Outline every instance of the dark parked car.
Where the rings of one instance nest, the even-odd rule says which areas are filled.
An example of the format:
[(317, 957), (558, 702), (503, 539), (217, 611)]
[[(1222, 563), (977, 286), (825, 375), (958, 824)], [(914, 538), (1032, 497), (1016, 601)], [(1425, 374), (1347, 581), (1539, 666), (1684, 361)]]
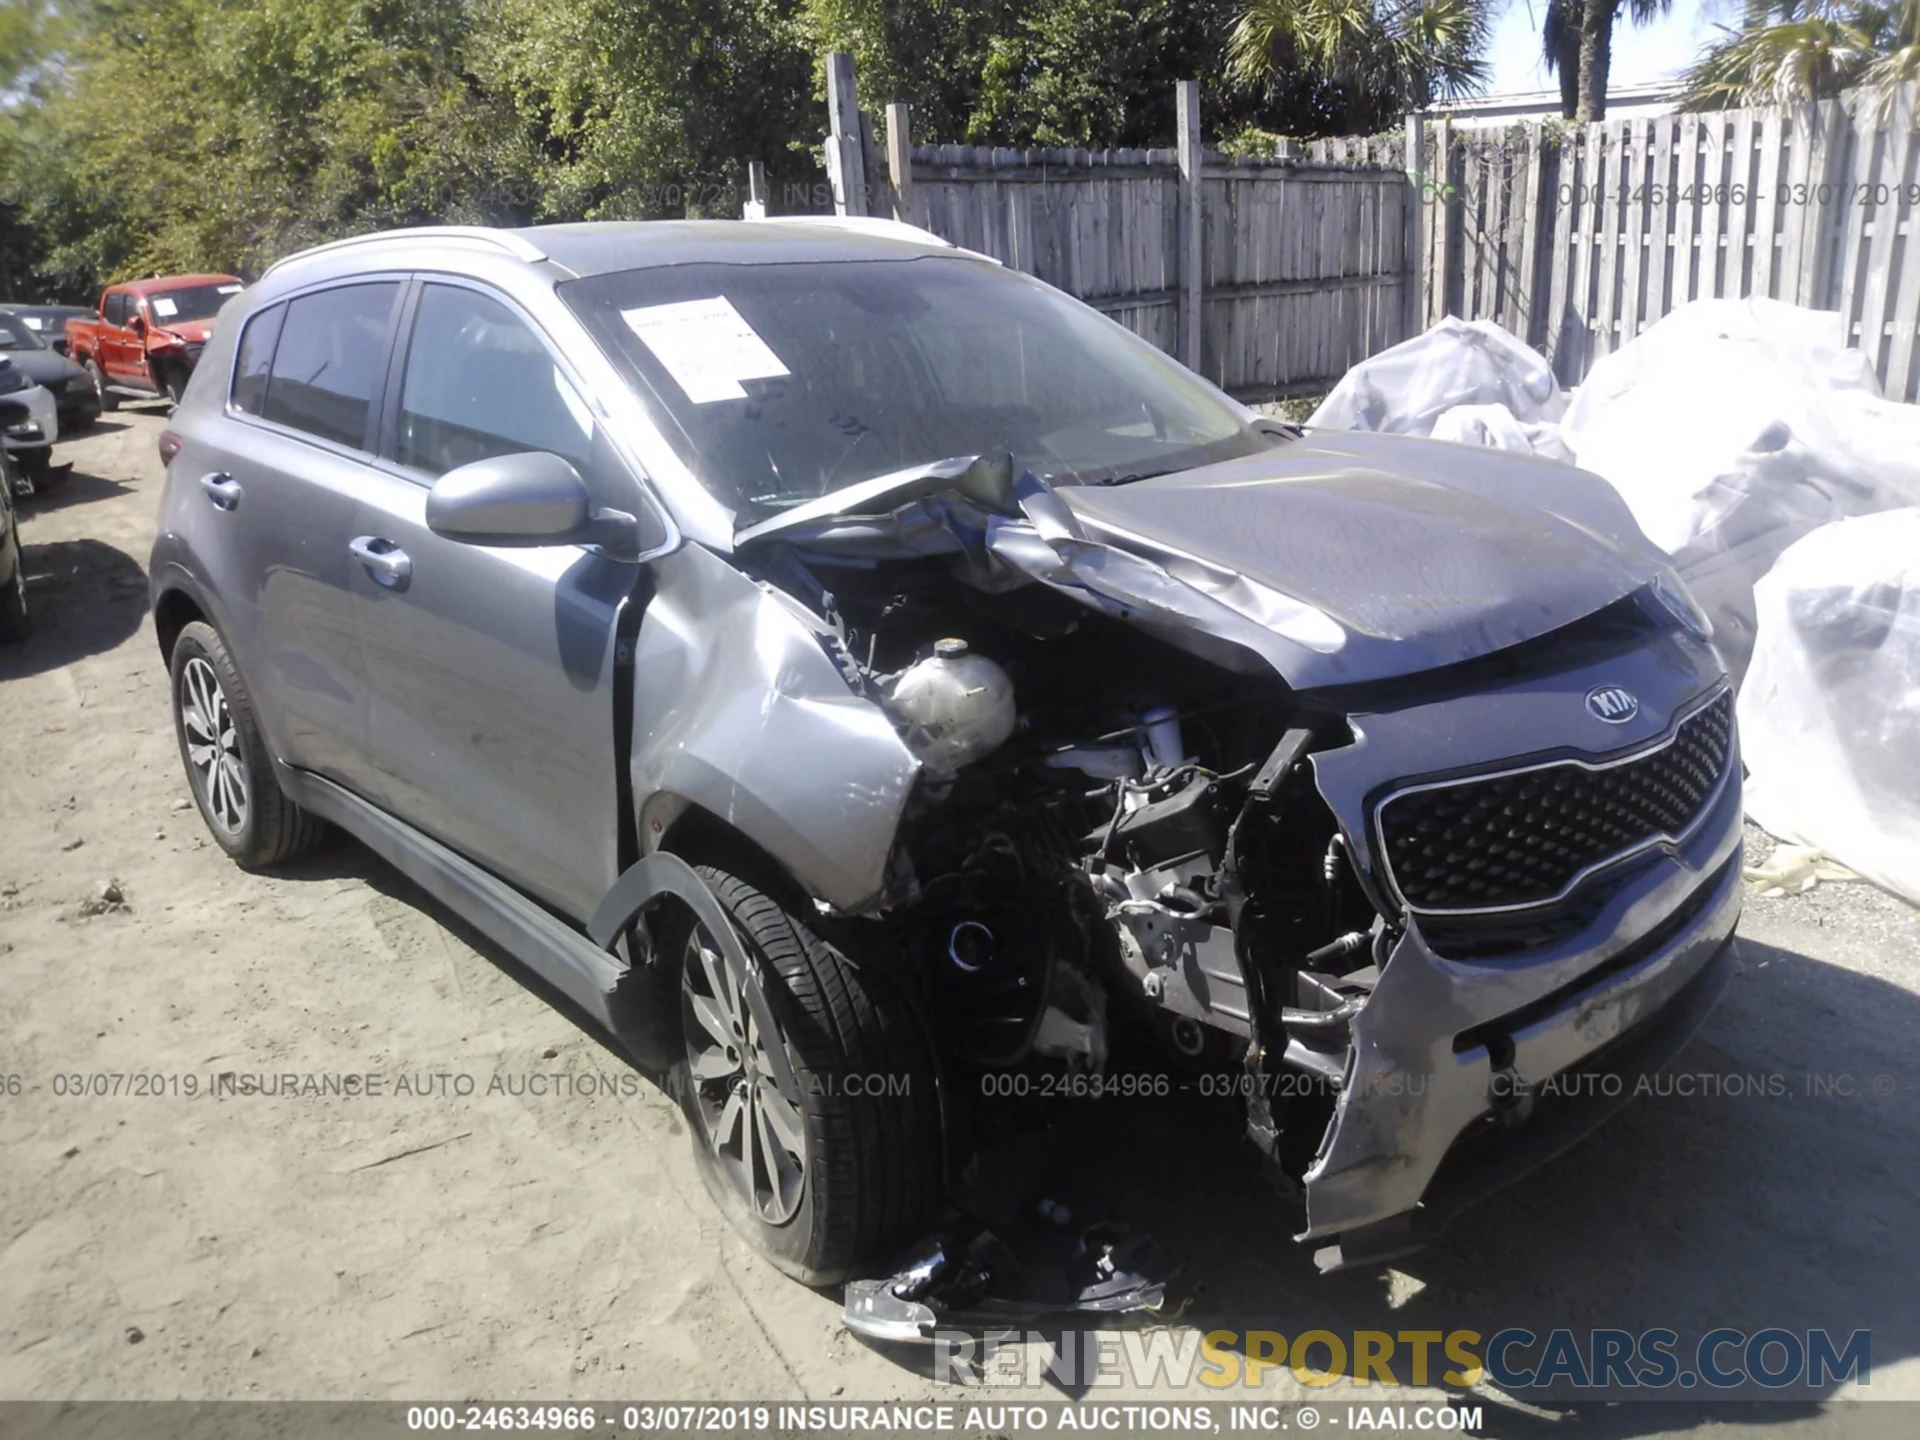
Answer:
[(29, 380), (46, 388), (55, 399), (60, 432), (63, 436), (85, 430), (99, 418), (102, 403), (87, 371), (53, 350), (41, 332), (30, 326), (17, 310), (0, 307), (0, 354), (4, 354)]
[(886, 1257), (938, 1213), (944, 1177), (1007, 1118), (1005, 1095), (1165, 1094), (1175, 1069), (1242, 1119), (1331, 1263), (1374, 1261), (1422, 1243), (1461, 1206), (1570, 1143), (1685, 1041), (1726, 983), (1740, 898), (1740, 776), (1730, 691), (1701, 614), (1603, 480), (1528, 456), (1369, 433), (1306, 435), (1250, 412), (1121, 327), (1041, 282), (892, 222), (661, 222), (387, 233), (327, 245), (277, 265), (226, 312), (173, 418), (151, 593), (187, 778), (211, 834), (243, 866), (284, 862), (335, 823), (368, 843), (608, 1027), (680, 1097), (711, 1194), (779, 1266), (817, 1283)]
[[(23, 552), (19, 536), (14, 494), (13, 462), (4, 450), (0, 448), (0, 642), (16, 641), (29, 633), (30, 625)], [(27, 406), (17, 399), (0, 396), (0, 430), (27, 419)]]
[(67, 354), (66, 323), (69, 319), (88, 319), (94, 312), (83, 306), (10, 304), (5, 307), (45, 341), (49, 348), (62, 355)]

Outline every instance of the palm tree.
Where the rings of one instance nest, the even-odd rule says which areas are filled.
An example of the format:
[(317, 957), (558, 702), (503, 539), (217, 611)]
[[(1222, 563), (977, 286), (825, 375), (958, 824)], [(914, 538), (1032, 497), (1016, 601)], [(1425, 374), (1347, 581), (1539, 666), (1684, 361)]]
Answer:
[(1263, 92), (1278, 109), (1298, 114), (1303, 107), (1312, 113), (1314, 128), (1291, 133), (1351, 133), (1383, 128), (1408, 110), (1483, 88), (1489, 73), (1485, 59), (1493, 8), (1489, 0), (1250, 0), (1231, 31), (1228, 52), (1229, 79), (1244, 89)]
[(1645, 24), (1671, 7), (1672, 0), (1548, 0), (1543, 25), (1543, 56), (1549, 71), (1557, 73), (1561, 92), (1563, 117), (1583, 123), (1605, 118), (1613, 26), (1623, 8), (1635, 24)]
[(1689, 108), (1701, 109), (1825, 98), (1854, 86), (1865, 87), (1884, 108), (1902, 85), (1920, 79), (1920, 0), (1895, 0), (1891, 5), (1865, 0), (1748, 0), (1741, 26), (1708, 48), (1685, 74), (1685, 98)]

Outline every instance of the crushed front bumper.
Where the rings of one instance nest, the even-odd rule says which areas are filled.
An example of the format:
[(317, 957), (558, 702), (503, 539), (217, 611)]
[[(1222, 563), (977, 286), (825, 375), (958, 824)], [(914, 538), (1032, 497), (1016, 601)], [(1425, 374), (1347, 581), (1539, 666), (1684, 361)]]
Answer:
[[(1370, 1263), (1420, 1246), (1467, 1205), (1560, 1152), (1633, 1097), (1639, 1077), (1671, 1058), (1699, 1026), (1737, 965), (1730, 942), (1741, 906), (1739, 758), (1733, 744), (1722, 780), (1688, 832), (1599, 878), (1575, 925), (1543, 926), (1534, 944), (1470, 958), (1441, 927), (1409, 914), (1369, 1000), (1354, 1019), (1351, 1063), (1332, 1122), (1304, 1182), (1309, 1224), (1299, 1239), (1339, 1241), (1321, 1255), (1326, 1265)], [(1315, 758), (1319, 782), (1378, 892), (1391, 890), (1368, 845), (1367, 819), (1384, 783), (1417, 770), (1410, 757), (1432, 756), (1437, 735), (1450, 762), (1474, 765), (1550, 746), (1515, 744), (1536, 717), (1561, 713), (1598, 685), (1626, 685), (1640, 695), (1643, 717), (1620, 745), (1652, 744), (1715, 683), (1718, 667), (1705, 647), (1674, 639), (1640, 652), (1531, 682), (1505, 695), (1475, 694), (1356, 721), (1359, 744)]]

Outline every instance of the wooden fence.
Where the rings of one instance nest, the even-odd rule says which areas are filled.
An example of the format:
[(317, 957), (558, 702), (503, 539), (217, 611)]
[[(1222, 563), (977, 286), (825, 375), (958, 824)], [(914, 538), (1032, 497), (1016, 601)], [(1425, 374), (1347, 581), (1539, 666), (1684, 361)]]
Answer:
[(1580, 128), (1529, 124), (1498, 132), (1450, 132), (1446, 125), (1426, 125), (1419, 225), (1429, 261), (1420, 301), (1423, 324), (1443, 314), (1494, 319), (1549, 356), (1563, 383), (1577, 383), (1595, 361), (1679, 305), (1695, 298), (1763, 296), (1846, 315), (1851, 343), (1869, 355), (1889, 397), (1912, 401), (1920, 391), (1920, 136), (1915, 132), (1916, 87), (1910, 85), (1885, 113), (1859, 94), (1797, 107), (1712, 112), (1604, 122)]
[(1446, 315), (1494, 319), (1549, 356), (1563, 384), (1578, 384), (1594, 361), (1691, 298), (1762, 296), (1846, 314), (1851, 341), (1870, 355), (1889, 397), (1912, 400), (1920, 393), (1920, 142), (1914, 84), (1884, 113), (1856, 94), (1803, 106), (1628, 119), (1577, 127), (1532, 122), (1499, 131), (1453, 131), (1447, 122), (1411, 116), (1400, 134), (1289, 143), (1280, 157), (1229, 160), (1201, 149), (1197, 85), (1180, 85), (1178, 146), (1169, 150), (1017, 150), (907, 143), (907, 106), (888, 106), (884, 153), (855, 99), (850, 59), (830, 57), (828, 172), (842, 214), (892, 214), (1036, 275), (1097, 307), (1247, 401), (1324, 392), (1353, 364)]
[(851, 69), (837, 75), (838, 57), (829, 63), (829, 175), (841, 213), (892, 215), (1033, 274), (1080, 298), (1249, 402), (1326, 391), (1352, 364), (1406, 337), (1414, 316), (1407, 250), (1412, 220), (1405, 175), (1397, 166), (1320, 163), (1304, 159), (1232, 160), (1200, 149), (1197, 84), (1179, 88), (1180, 143), (1173, 149), (1097, 151), (905, 144), (906, 106), (889, 106), (884, 160), (873, 140), (873, 127), (851, 102)]
[[(1200, 164), (1199, 340), (1196, 370), (1248, 401), (1324, 391), (1352, 364), (1406, 336), (1405, 179), (1397, 172), (1331, 166), (1229, 163), (1208, 155)], [(916, 147), (902, 218), (1040, 277), (1185, 360), (1179, 334), (1182, 311), (1181, 179), (1171, 151), (987, 151), (965, 146)]]

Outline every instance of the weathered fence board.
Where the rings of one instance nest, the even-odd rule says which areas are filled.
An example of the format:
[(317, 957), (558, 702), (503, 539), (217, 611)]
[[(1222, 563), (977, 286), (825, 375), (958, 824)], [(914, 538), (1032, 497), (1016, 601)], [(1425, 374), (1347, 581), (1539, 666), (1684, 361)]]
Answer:
[[(1235, 162), (1204, 152), (1197, 167), (1197, 229), (1184, 242), (1181, 168), (1175, 151), (1017, 151), (925, 144), (913, 148), (903, 219), (1028, 272), (1078, 297), (1168, 352), (1179, 354), (1184, 251), (1196, 247), (1200, 372), (1243, 399), (1256, 400), (1324, 391), (1353, 363), (1406, 337), (1406, 179), (1397, 167), (1306, 161)], [(1367, 149), (1385, 155), (1384, 141)]]
[(1421, 238), (1435, 268), (1425, 287), (1448, 314), (1497, 320), (1547, 354), (1564, 383), (1577, 383), (1593, 363), (1681, 304), (1696, 298), (1763, 296), (1846, 315), (1851, 342), (1868, 354), (1891, 398), (1920, 399), (1920, 138), (1914, 126), (1920, 87), (1908, 86), (1888, 111), (1858, 93), (1802, 106), (1643, 118), (1576, 128), (1530, 124), (1499, 132), (1453, 132), (1444, 124), (1425, 127), (1425, 143), (1437, 145), (1428, 166), (1440, 188)]
[(1413, 117), (1394, 135), (1281, 142), (1281, 156), (1230, 160), (1198, 149), (1197, 90), (1183, 89), (1184, 151), (1024, 149), (905, 144), (906, 106), (890, 106), (884, 162), (844, 77), (836, 85), (836, 130), (861, 114), (860, 142), (829, 140), (838, 196), (862, 173), (889, 177), (866, 195), (866, 212), (893, 214), (1065, 289), (1248, 401), (1325, 391), (1354, 363), (1446, 315), (1495, 320), (1547, 355), (1564, 384), (1578, 384), (1591, 365), (1688, 300), (1759, 295), (1846, 315), (1850, 339), (1870, 357), (1890, 397), (1920, 399), (1920, 87), (1909, 84), (1887, 111), (1859, 94), (1795, 106), (1469, 132)]

